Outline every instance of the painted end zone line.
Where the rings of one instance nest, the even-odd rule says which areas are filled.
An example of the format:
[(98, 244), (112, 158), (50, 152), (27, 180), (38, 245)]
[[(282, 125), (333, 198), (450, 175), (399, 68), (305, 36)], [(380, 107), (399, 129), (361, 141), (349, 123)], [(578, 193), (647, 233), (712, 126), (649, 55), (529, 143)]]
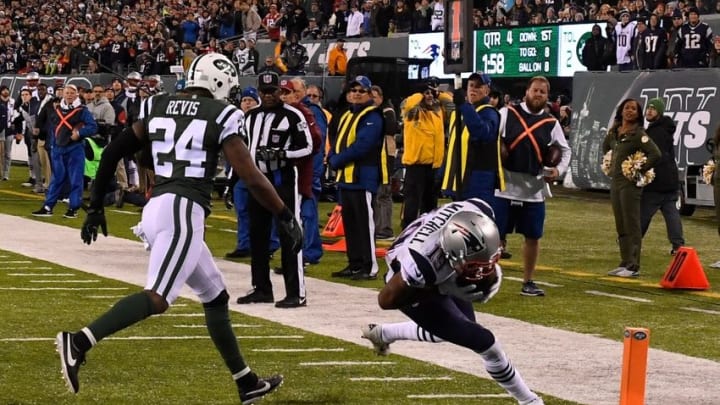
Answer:
[(28, 282), (33, 283), (98, 283), (101, 281), (99, 280), (31, 280)]
[(426, 395), (407, 395), (407, 398), (418, 399), (433, 399), (456, 398), (470, 398), (468, 399), (477, 398), (508, 398), (512, 397), (508, 394), (430, 394)]
[(298, 364), (301, 366), (341, 366), (364, 365), (392, 365), (396, 362), (384, 361), (329, 361), (327, 362), (302, 362)]
[(641, 298), (634, 297), (615, 294), (606, 293), (598, 291), (592, 290), (588, 290), (584, 292), (591, 295), (610, 297), (638, 302), (647, 303), (653, 302), (652, 300)]
[(9, 273), (6, 275), (10, 276), (29, 277), (61, 277), (59, 276), (68, 277), (73, 277), (76, 275), (72, 273)]
[[(210, 336), (131, 336), (127, 337), (108, 337), (102, 340), (134, 341), (137, 340), (201, 340), (210, 339)], [(305, 337), (298, 335), (269, 335), (265, 336), (236, 336), (240, 339), (302, 339)], [(0, 338), (0, 342), (38, 342), (55, 341), (55, 338), (46, 338)]]
[(352, 381), (385, 381), (389, 382), (402, 381), (414, 382), (419, 381), (446, 381), (453, 380), (453, 378), (448, 376), (444, 376), (442, 377), (354, 377), (349, 379)]
[(24, 266), (26, 267), (5, 267), (4, 270), (49, 270), (54, 268), (48, 266), (32, 267)]

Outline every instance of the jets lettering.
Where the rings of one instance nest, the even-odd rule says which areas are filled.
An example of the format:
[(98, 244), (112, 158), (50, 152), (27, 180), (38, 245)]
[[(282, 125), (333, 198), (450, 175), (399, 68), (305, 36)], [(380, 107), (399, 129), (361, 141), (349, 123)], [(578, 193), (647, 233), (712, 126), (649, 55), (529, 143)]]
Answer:
[(199, 101), (183, 100), (170, 100), (165, 113), (169, 115), (189, 115), (194, 116), (198, 114)]

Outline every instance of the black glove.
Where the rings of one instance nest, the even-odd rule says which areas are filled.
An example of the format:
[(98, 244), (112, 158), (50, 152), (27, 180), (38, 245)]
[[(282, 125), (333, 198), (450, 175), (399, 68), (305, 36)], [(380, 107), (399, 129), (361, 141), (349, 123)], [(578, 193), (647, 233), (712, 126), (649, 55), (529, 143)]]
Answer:
[(98, 226), (102, 230), (102, 234), (107, 237), (107, 226), (103, 208), (91, 208), (86, 208), (87, 215), (81, 229), (81, 237), (84, 243), (90, 245), (92, 242), (97, 240), (98, 232)]
[(303, 242), (303, 231), (296, 219), (292, 214), (287, 207), (278, 217), (277, 225), (278, 224), (279, 237), (281, 238), (283, 246), (287, 246), (291, 247), (292, 254), (298, 254), (302, 248)]
[(455, 89), (453, 92), (453, 102), (457, 109), (462, 103), (463, 105), (466, 101), (466, 91), (463, 89)]
[(256, 151), (256, 161), (259, 162), (266, 162), (270, 160), (269, 153), (270, 155), (270, 149), (269, 149), (265, 147), (258, 147)]

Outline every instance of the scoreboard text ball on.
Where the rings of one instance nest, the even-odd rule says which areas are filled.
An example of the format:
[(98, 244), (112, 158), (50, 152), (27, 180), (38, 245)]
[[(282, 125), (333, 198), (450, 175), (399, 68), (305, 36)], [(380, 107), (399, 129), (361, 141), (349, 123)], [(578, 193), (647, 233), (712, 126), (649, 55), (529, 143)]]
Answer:
[(444, 25), (444, 68), (445, 74), (458, 74), (468, 72), (474, 71), (474, 54), (473, 45), (474, 41), (472, 21), (472, 2), (465, 0), (445, 0), (444, 7), (445, 12)]

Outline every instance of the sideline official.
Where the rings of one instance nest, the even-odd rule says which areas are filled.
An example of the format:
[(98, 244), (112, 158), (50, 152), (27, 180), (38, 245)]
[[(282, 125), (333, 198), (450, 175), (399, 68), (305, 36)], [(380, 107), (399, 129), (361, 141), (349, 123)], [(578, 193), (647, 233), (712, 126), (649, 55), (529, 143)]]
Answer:
[[(259, 107), (249, 110), (245, 118), (245, 126), (250, 153), (259, 169), (274, 186), (278, 194), (297, 219), (300, 214), (300, 202), (298, 188), (298, 174), (295, 161), (311, 154), (313, 145), (308, 125), (301, 112), (289, 105), (282, 102), (278, 75), (269, 71), (258, 76), (258, 88), (263, 102)], [(254, 290), (237, 300), (237, 304), (262, 303), (270, 303), (274, 301), (270, 272), (268, 251), (273, 214), (251, 194), (248, 203), (248, 211), (250, 218), (250, 238), (252, 283)], [(274, 304), (279, 308), (294, 308), (306, 305), (306, 299), (302, 258), (302, 250), (294, 255), (287, 239), (281, 239), (281, 263), (287, 296)]]

